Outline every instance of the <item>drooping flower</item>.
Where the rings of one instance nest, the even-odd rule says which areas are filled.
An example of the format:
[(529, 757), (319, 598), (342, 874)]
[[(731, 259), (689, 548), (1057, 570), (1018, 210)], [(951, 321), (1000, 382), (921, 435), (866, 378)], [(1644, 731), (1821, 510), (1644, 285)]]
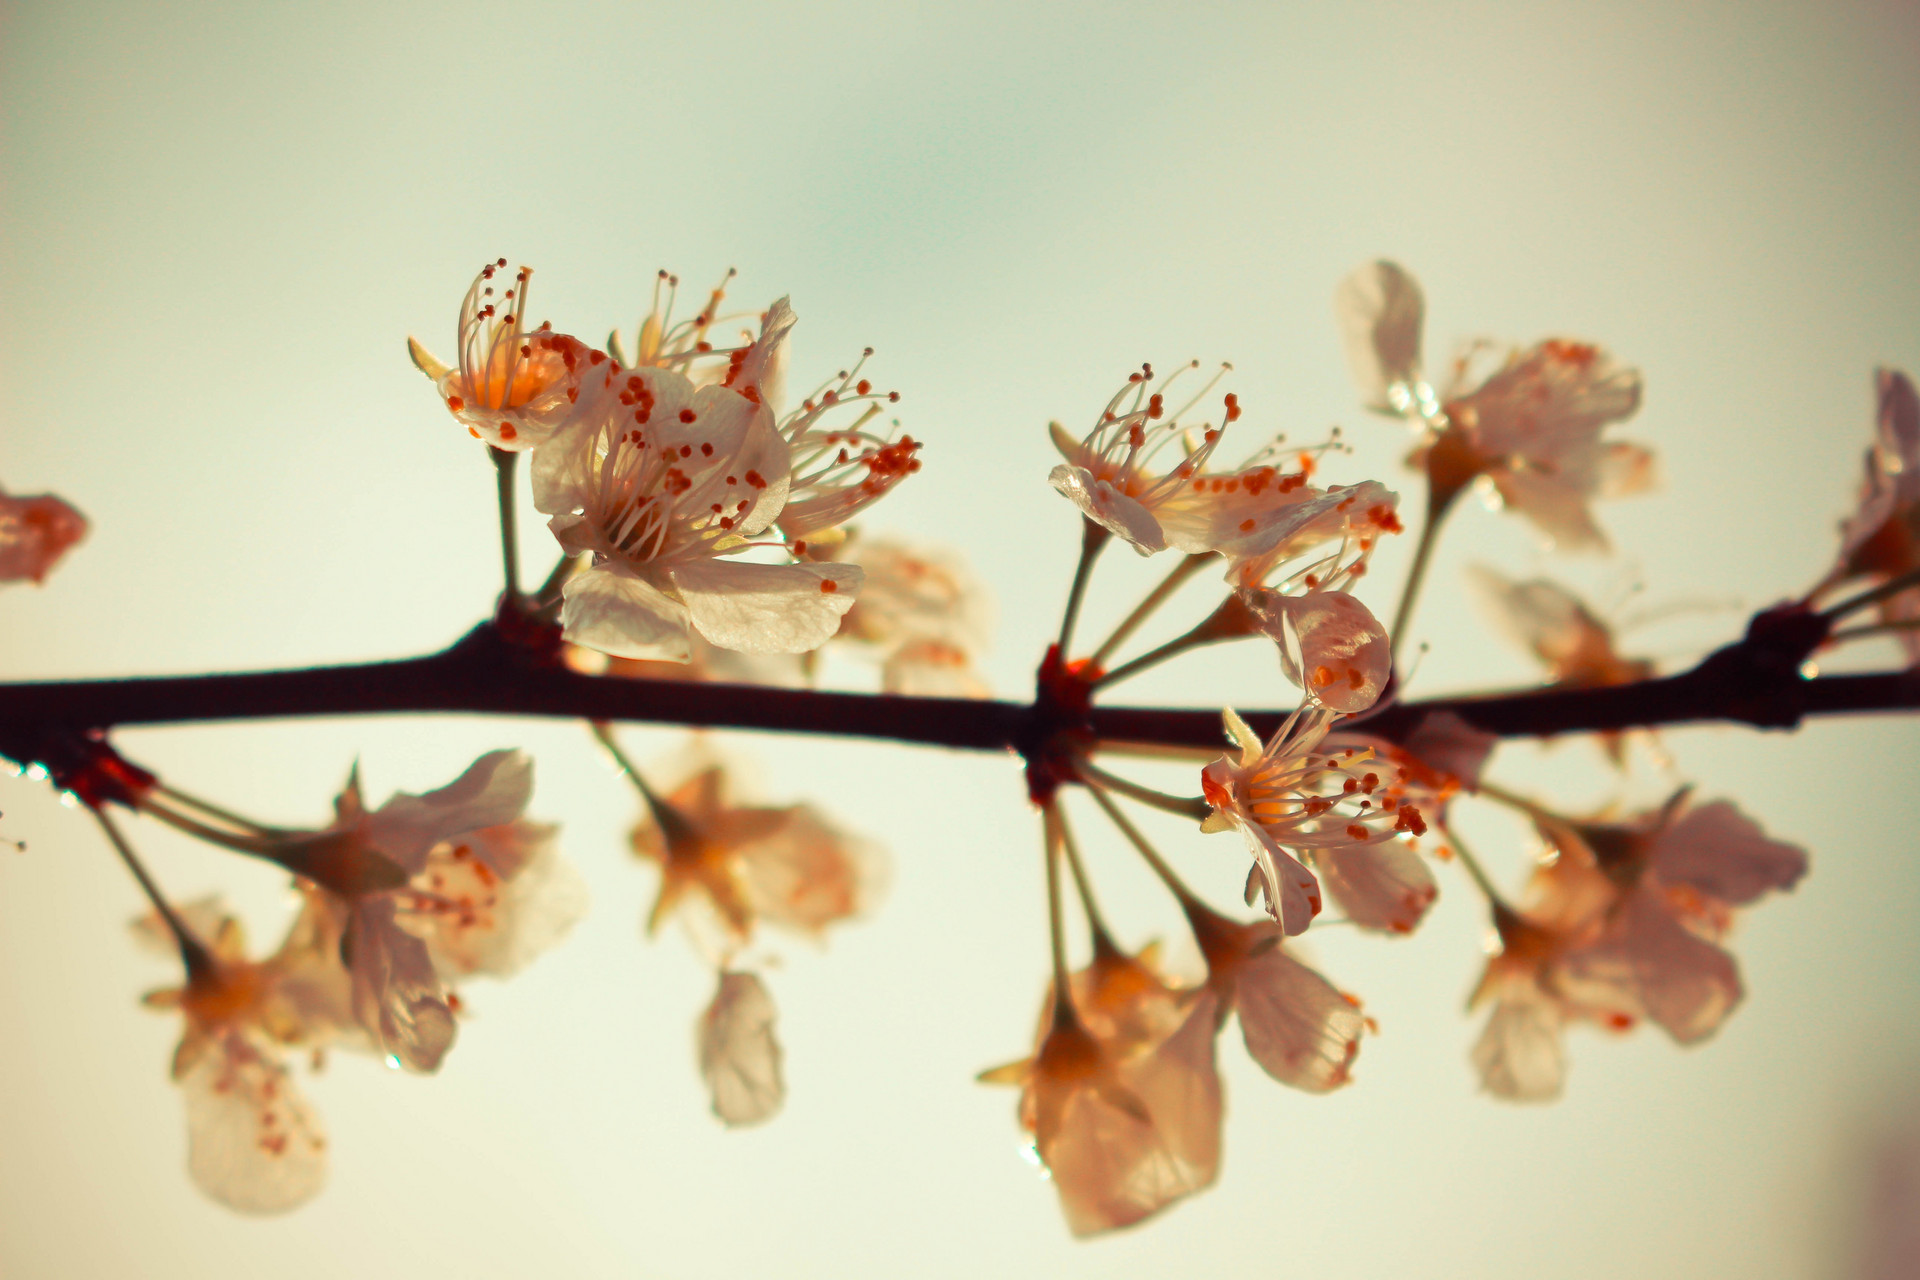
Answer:
[(183, 1035), (173, 1058), (172, 1075), (185, 1097), (188, 1123), (188, 1168), (195, 1183), (212, 1199), (245, 1214), (286, 1213), (311, 1199), (323, 1187), (327, 1173), (327, 1142), (324, 1127), (280, 1058), (279, 1045), (324, 1040), (327, 1028), (307, 1025), (284, 986), (285, 973), (276, 957), (260, 964), (247, 960), (241, 927), (211, 899), (178, 911), (194, 935), (174, 947), (156, 915), (136, 923), (136, 933), (146, 944), (187, 956), (187, 982), (182, 988), (153, 992), (146, 998), (150, 1007), (179, 1009), (184, 1019)]
[[(1853, 578), (1883, 582), (1920, 571), (1920, 396), (1905, 372), (1882, 368), (1875, 373), (1878, 406), (1875, 441), (1866, 452), (1864, 480), (1856, 512), (1843, 523), (1840, 560), (1816, 594)], [(1920, 662), (1920, 590), (1902, 591), (1878, 603), (1881, 621), (1896, 624), (1895, 631), (1911, 662)]]
[(390, 1062), (418, 1072), (433, 1072), (451, 1046), (457, 1028), (448, 978), (469, 973), (508, 973), (574, 922), (583, 899), (576, 876), (558, 864), (551, 847), (552, 828), (520, 820), (532, 791), (532, 762), (521, 752), (501, 750), (482, 755), (455, 782), (422, 796), (398, 792), (376, 811), (364, 806), (356, 768), (336, 802), (336, 820), (323, 830), (234, 835), (215, 832), (160, 791), (143, 798), (142, 810), (185, 830), (275, 861), (299, 877), (308, 891), (307, 907), (294, 931), (312, 965), (343, 964), (350, 1014)]
[(1223, 1104), (1213, 1048), (1219, 1019), (1211, 994), (1171, 988), (1153, 968), (1151, 948), (1136, 958), (1098, 941), (1093, 962), (1070, 976), (1071, 1006), (1056, 1012), (1051, 986), (1044, 1001), (1034, 1057), (982, 1073), (983, 1082), (1022, 1085), (1019, 1115), (1055, 1185), (1071, 1231), (1085, 1237), (1135, 1223), (1212, 1184), (1218, 1175)]
[(39, 585), (67, 551), (85, 538), (89, 527), (86, 518), (63, 499), (51, 494), (11, 496), (0, 491), (0, 582), (31, 581)]
[(1228, 736), (1241, 747), (1239, 762), (1223, 757), (1204, 768), (1202, 790), (1212, 810), (1201, 827), (1203, 831), (1241, 830), (1256, 861), (1248, 883), (1249, 902), (1263, 889), (1269, 913), (1290, 936), (1304, 932), (1321, 909), (1320, 883), (1290, 850), (1313, 851), (1382, 843), (1402, 833), (1423, 834), (1427, 826), (1417, 806), (1402, 801), (1397, 769), (1366, 747), (1347, 747), (1330, 753), (1321, 746), (1336, 715), (1326, 709), (1305, 707), (1289, 716), (1265, 745), (1231, 709), (1223, 713)]
[(712, 1001), (701, 1015), (696, 1030), (699, 1068), (709, 1090), (714, 1113), (731, 1128), (759, 1124), (776, 1114), (784, 1102), (785, 1088), (781, 1070), (782, 1052), (775, 1034), (775, 1007), (763, 981), (752, 972), (723, 969)]
[(1421, 357), (1424, 299), (1417, 281), (1404, 268), (1386, 259), (1365, 264), (1343, 279), (1335, 291), (1335, 312), (1349, 366), (1368, 408), (1385, 413), (1404, 414), (1425, 408), (1429, 416), (1438, 410), (1430, 387), (1422, 380)]
[(1261, 632), (1276, 642), (1283, 673), (1314, 705), (1349, 714), (1368, 709), (1378, 700), (1392, 674), (1393, 656), (1386, 630), (1363, 603), (1345, 591), (1316, 589), (1294, 596), (1259, 588), (1241, 593)]
[[(722, 959), (750, 937), (755, 923), (762, 920), (818, 940), (829, 925), (869, 911), (884, 888), (885, 858), (878, 846), (840, 831), (810, 805), (751, 807), (735, 804), (726, 766), (695, 755), (692, 775), (651, 802), (652, 813), (631, 831), (634, 852), (660, 865), (662, 881), (646, 926), (651, 934), (674, 910), (697, 906), (688, 922), (697, 939)], [(709, 923), (718, 927), (718, 936), (707, 936)]]
[(726, 385), (697, 386), (672, 369), (644, 368), (612, 374), (591, 389), (592, 404), (534, 457), (532, 494), (568, 553), (591, 552), (593, 565), (567, 580), (562, 618), (567, 640), (618, 657), (686, 662), (692, 630), (719, 647), (759, 653), (803, 653), (828, 640), (852, 602), (862, 575), (853, 565), (763, 564), (724, 558), (773, 524), (789, 494), (789, 450), (765, 407)]
[(501, 450), (516, 452), (534, 449), (552, 436), (576, 411), (588, 370), (608, 364), (606, 355), (567, 335), (553, 332), (548, 324), (530, 328), (526, 311), (531, 269), (523, 266), (496, 293), (496, 278), (508, 264), (501, 258), (481, 270), (463, 300), (458, 320), (456, 365), (450, 367), (432, 355), (416, 340), (409, 337), (409, 351), (415, 365), (432, 379), (448, 410), (476, 437)]

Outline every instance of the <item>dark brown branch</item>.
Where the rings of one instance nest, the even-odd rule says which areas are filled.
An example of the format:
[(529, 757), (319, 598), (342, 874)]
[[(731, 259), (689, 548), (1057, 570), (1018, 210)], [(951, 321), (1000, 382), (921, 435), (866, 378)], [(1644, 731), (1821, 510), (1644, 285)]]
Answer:
[[(1045, 697), (1035, 704), (846, 693), (583, 675), (510, 642), (490, 623), (441, 654), (405, 661), (241, 674), (0, 684), (0, 752), (20, 762), (40, 758), (48, 742), (80, 731), (121, 726), (318, 716), (443, 712), (561, 717), (832, 734), (974, 750), (1012, 749), (1028, 754), (1062, 728)], [(1803, 618), (1761, 614), (1743, 638), (1683, 674), (1607, 688), (1539, 690), (1393, 704), (1364, 719), (1367, 731), (1402, 740), (1428, 716), (1445, 710), (1498, 737), (1529, 737), (1689, 723), (1737, 723), (1790, 729), (1807, 716), (1920, 709), (1920, 672), (1802, 678), (1797, 668), (1821, 637)], [(1218, 711), (1097, 706), (1072, 718), (1101, 738), (1190, 747), (1221, 745)], [(1270, 733), (1283, 713), (1270, 711), (1246, 716), (1256, 729)]]

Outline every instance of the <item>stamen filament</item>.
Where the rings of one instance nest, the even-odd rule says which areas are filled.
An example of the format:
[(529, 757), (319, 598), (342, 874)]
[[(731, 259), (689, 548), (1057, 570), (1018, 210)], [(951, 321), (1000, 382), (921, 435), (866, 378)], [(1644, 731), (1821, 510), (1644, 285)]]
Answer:
[(1831, 622), (1911, 588), (1920, 585), (1920, 569), (1915, 569), (1823, 610), (1819, 616)]
[(1442, 825), (1441, 829), (1462, 866), (1467, 870), (1473, 881), (1497, 912), (1503, 910), (1512, 911), (1503, 898), (1495, 888), (1481, 863), (1464, 844), (1450, 825)]

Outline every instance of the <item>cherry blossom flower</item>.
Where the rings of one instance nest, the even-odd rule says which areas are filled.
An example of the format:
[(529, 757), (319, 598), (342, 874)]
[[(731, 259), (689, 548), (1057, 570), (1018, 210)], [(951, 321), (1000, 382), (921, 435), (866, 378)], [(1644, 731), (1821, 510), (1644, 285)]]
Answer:
[(759, 1124), (776, 1114), (784, 1102), (785, 1087), (781, 1071), (782, 1050), (774, 1034), (775, 1008), (764, 984), (755, 973), (723, 969), (713, 999), (698, 1020), (697, 1037), (699, 1067), (711, 1095), (713, 1112), (730, 1128)]
[(323, 1125), (281, 1061), (277, 1045), (306, 1039), (306, 1032), (282, 990), (282, 970), (275, 959), (259, 964), (246, 960), (244, 936), (238, 923), (209, 899), (177, 913), (194, 933), (174, 948), (156, 916), (136, 923), (136, 935), (157, 948), (174, 950), (187, 958), (187, 982), (182, 988), (151, 993), (146, 1002), (156, 1008), (177, 1008), (184, 1017), (184, 1032), (173, 1059), (172, 1075), (185, 1097), (188, 1123), (188, 1168), (193, 1181), (213, 1200), (245, 1214), (275, 1214), (301, 1206), (320, 1191), (327, 1176), (327, 1141)]
[(770, 527), (789, 495), (789, 450), (765, 407), (726, 385), (697, 386), (672, 369), (646, 368), (611, 374), (591, 389), (592, 404), (533, 458), (533, 497), (565, 551), (593, 553), (593, 565), (566, 581), (562, 619), (567, 640), (614, 656), (686, 662), (693, 631), (719, 647), (759, 653), (802, 653), (828, 640), (852, 603), (862, 575), (853, 565), (765, 564), (720, 558), (749, 546), (748, 539)]
[[(1287, 509), (1315, 493), (1305, 485), (1305, 472), (1286, 474), (1273, 465), (1254, 463), (1232, 473), (1209, 475), (1205, 469), (1227, 425), (1242, 414), (1236, 395), (1226, 394), (1221, 426), (1190, 422), (1186, 416), (1214, 384), (1211, 380), (1177, 409), (1169, 406), (1166, 394), (1180, 370), (1154, 387), (1151, 366), (1143, 366), (1108, 402), (1090, 434), (1078, 441), (1058, 423), (1050, 424), (1051, 437), (1067, 461), (1051, 470), (1049, 482), (1091, 521), (1119, 535), (1144, 556), (1172, 546), (1192, 554), (1260, 543)], [(1150, 469), (1156, 458), (1172, 448), (1179, 458), (1159, 475)]]
[(455, 1038), (454, 1002), (436, 958), (454, 974), (510, 972), (573, 923), (582, 898), (576, 876), (555, 864), (550, 827), (520, 820), (532, 791), (532, 762), (521, 752), (500, 750), (481, 755), (454, 783), (424, 795), (397, 793), (376, 811), (365, 808), (355, 767), (336, 803), (336, 820), (323, 830), (239, 835), (214, 831), (157, 790), (142, 800), (143, 810), (185, 831), (273, 860), (298, 876), (310, 893), (302, 924), (308, 953), (335, 956), (345, 966), (350, 1014), (390, 1062), (420, 1073), (435, 1071)]
[[(1875, 442), (1866, 452), (1864, 480), (1857, 510), (1842, 526), (1842, 545), (1839, 562), (1820, 591), (1857, 577), (1883, 582), (1920, 571), (1920, 396), (1906, 373), (1883, 368), (1876, 373), (1878, 407)], [(1881, 621), (1892, 624), (1910, 662), (1920, 662), (1920, 590), (1899, 592), (1878, 604)]]
[(974, 658), (985, 649), (991, 626), (991, 601), (962, 556), (948, 550), (913, 546), (899, 540), (854, 534), (830, 552), (835, 559), (860, 566), (865, 576), (859, 599), (843, 619), (835, 640), (876, 652), (883, 660), (883, 687), (887, 692), (931, 696), (988, 696), (988, 688), (974, 669)]
[(497, 294), (495, 277), (507, 267), (505, 258), (483, 267), (462, 301), (457, 330), (457, 364), (451, 367), (429, 353), (418, 341), (409, 337), (409, 353), (416, 366), (431, 379), (450, 412), (476, 437), (503, 451), (516, 452), (532, 449), (543, 443), (574, 414), (588, 370), (608, 363), (605, 355), (572, 337), (553, 332), (547, 324), (529, 329), (526, 311), (531, 269), (522, 266)]
[(1218, 1175), (1223, 1102), (1213, 1049), (1219, 1019), (1210, 993), (1175, 990), (1155, 972), (1151, 947), (1137, 958), (1097, 942), (1093, 963), (1070, 976), (1071, 1005), (1056, 1012), (1051, 986), (1044, 1002), (1036, 1050), (1032, 1058), (982, 1073), (983, 1082), (1022, 1085), (1019, 1115), (1056, 1187), (1070, 1230), (1082, 1238), (1132, 1224), (1213, 1183)]
[(1553, 338), (1509, 354), (1501, 366), (1476, 383), (1470, 370), (1480, 345), (1456, 362), (1450, 388), (1438, 397), (1420, 375), (1420, 344), (1424, 302), (1417, 282), (1399, 265), (1381, 260), (1362, 267), (1344, 280), (1336, 294), (1336, 312), (1356, 382), (1370, 407), (1404, 415), (1424, 436), (1416, 458), (1427, 470), (1437, 506), (1448, 502), (1469, 482), (1484, 475), (1503, 501), (1565, 549), (1604, 550), (1606, 541), (1587, 507), (1592, 498), (1628, 496), (1654, 483), (1653, 457), (1641, 446), (1599, 438), (1607, 426), (1630, 417), (1640, 405), (1642, 378), (1593, 344)]
[(1681, 1044), (1694, 1044), (1715, 1032), (1744, 995), (1736, 963), (1721, 946), (1734, 907), (1750, 904), (1770, 889), (1790, 889), (1806, 869), (1804, 850), (1766, 837), (1757, 826), (1725, 801), (1692, 808), (1684, 791), (1663, 807), (1619, 823), (1568, 820), (1540, 812), (1535, 819), (1555, 855), (1534, 873), (1521, 913), (1495, 906), (1501, 950), (1490, 963), (1473, 1003), (1495, 998), (1495, 1011), (1473, 1057), (1490, 1092), (1520, 1101), (1557, 1097), (1565, 1074), (1560, 1032), (1569, 1021), (1584, 1020), (1620, 1032), (1647, 1018)]
[(1322, 906), (1319, 880), (1289, 850), (1315, 851), (1381, 843), (1403, 832), (1422, 834), (1427, 826), (1417, 806), (1401, 801), (1396, 769), (1366, 747), (1348, 747), (1335, 752), (1320, 750), (1335, 714), (1322, 708), (1303, 708), (1287, 718), (1265, 745), (1233, 711), (1223, 712), (1228, 735), (1242, 750), (1238, 763), (1225, 756), (1204, 768), (1202, 790), (1213, 810), (1202, 825), (1202, 831), (1241, 830), (1256, 861), (1248, 883), (1249, 901), (1264, 890), (1268, 911), (1289, 936), (1304, 932)]
[(697, 904), (695, 914), (685, 918), (698, 943), (722, 958), (750, 938), (754, 924), (760, 919), (818, 940), (829, 925), (870, 911), (884, 887), (885, 859), (878, 847), (839, 830), (810, 805), (747, 807), (734, 804), (727, 767), (695, 753), (689, 777), (650, 802), (651, 815), (632, 830), (630, 840), (636, 854), (661, 866), (662, 881), (646, 926), (650, 934), (675, 910)]
[(86, 517), (62, 499), (51, 494), (16, 497), (0, 492), (0, 582), (31, 581), (40, 585), (66, 552), (85, 538), (89, 527)]

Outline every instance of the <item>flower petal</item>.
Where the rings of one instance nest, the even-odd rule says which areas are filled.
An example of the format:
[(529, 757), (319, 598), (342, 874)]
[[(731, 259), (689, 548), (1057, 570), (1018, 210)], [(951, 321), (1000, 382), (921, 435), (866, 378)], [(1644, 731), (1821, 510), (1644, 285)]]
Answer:
[(705, 639), (720, 647), (752, 653), (801, 653), (818, 647), (832, 637), (842, 617), (852, 606), (864, 575), (858, 567), (834, 563), (781, 565), (762, 565), (737, 561), (707, 560), (676, 564), (669, 573), (686, 606), (691, 623)]
[(1122, 493), (1083, 467), (1060, 463), (1051, 470), (1049, 480), (1053, 487), (1081, 510), (1084, 516), (1123, 538), (1142, 556), (1165, 550), (1167, 543), (1163, 531), (1152, 513), (1138, 501)]
[(1272, 1078), (1309, 1092), (1326, 1092), (1349, 1082), (1351, 1065), (1357, 1055), (1364, 1019), (1356, 1006), (1321, 976), (1275, 946), (1241, 964), (1236, 972), (1236, 1006), (1248, 1052)]
[(491, 751), (478, 758), (455, 781), (424, 795), (397, 793), (366, 819), (365, 836), (369, 844), (414, 875), (420, 871), (432, 846), (457, 835), (512, 822), (520, 817), (532, 796), (532, 759), (518, 750)]
[(1500, 995), (1480, 1039), (1472, 1050), (1472, 1062), (1481, 1075), (1483, 1087), (1495, 1096), (1510, 1101), (1546, 1102), (1559, 1096), (1564, 1085), (1565, 1065), (1561, 1009), (1528, 978), (1515, 978), (1500, 986)]
[(775, 1007), (761, 979), (751, 972), (722, 972), (713, 1000), (701, 1016), (697, 1029), (699, 1066), (711, 1095), (713, 1112), (730, 1127), (753, 1125), (771, 1118), (783, 1105), (785, 1090), (781, 1069), (782, 1051), (775, 1035)]
[(1393, 410), (1387, 391), (1392, 384), (1413, 382), (1419, 376), (1424, 302), (1418, 282), (1402, 267), (1388, 260), (1376, 260), (1357, 269), (1341, 281), (1334, 295), (1335, 314), (1353, 379), (1370, 408)]
[(1396, 840), (1378, 843), (1337, 846), (1316, 851), (1314, 857), (1323, 884), (1336, 903), (1357, 926), (1399, 933), (1412, 932), (1437, 896), (1437, 886), (1431, 871), (1422, 857)]
[(239, 1031), (227, 1031), (198, 1055), (188, 1055), (190, 1064), (178, 1080), (185, 1096), (188, 1126), (188, 1166), (193, 1180), (209, 1197), (241, 1213), (258, 1214), (284, 1213), (310, 1200), (324, 1185), (327, 1174), (326, 1137), (319, 1118), (295, 1087), (284, 1065)]
[(686, 662), (690, 654), (688, 607), (622, 566), (592, 567), (566, 581), (561, 619), (567, 641), (614, 656), (646, 660)]
[(1712, 897), (1736, 906), (1751, 903), (1769, 890), (1791, 890), (1807, 870), (1808, 856), (1802, 847), (1768, 838), (1759, 826), (1728, 801), (1717, 801), (1696, 807), (1654, 837), (1647, 858), (1663, 882), (1688, 885)]

